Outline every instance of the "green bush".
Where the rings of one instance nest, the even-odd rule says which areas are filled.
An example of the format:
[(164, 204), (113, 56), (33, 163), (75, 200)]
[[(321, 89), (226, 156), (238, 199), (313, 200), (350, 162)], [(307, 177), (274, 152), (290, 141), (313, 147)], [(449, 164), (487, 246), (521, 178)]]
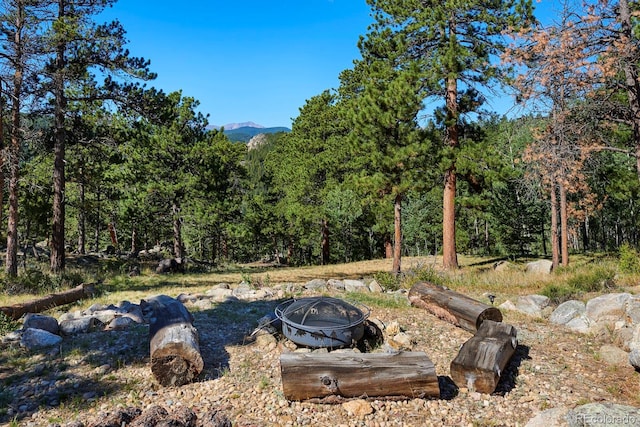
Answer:
[(390, 272), (378, 272), (374, 274), (374, 278), (382, 288), (386, 290), (393, 291), (400, 289), (400, 281), (398, 277), (394, 274)]
[(419, 282), (429, 282), (438, 285), (445, 285), (445, 280), (442, 275), (431, 266), (419, 265), (415, 267), (408, 270), (403, 281), (402, 286), (407, 289), (412, 287), (415, 284)]
[(576, 289), (572, 287), (568, 286), (558, 285), (552, 284), (546, 286), (541, 292), (541, 294), (546, 296), (555, 304), (560, 304), (564, 302), (569, 300), (578, 298), (580, 296), (580, 292)]
[(10, 332), (15, 330), (19, 328), (19, 322), (11, 320), (11, 319), (4, 314), (5, 313), (0, 312), (0, 336), (3, 336)]
[(627, 243), (625, 243), (619, 247), (619, 268), (622, 273), (633, 274), (640, 273), (640, 260), (639, 255), (637, 250)]
[(591, 268), (578, 270), (568, 276), (564, 283), (547, 285), (540, 293), (550, 298), (554, 303), (558, 304), (573, 299), (580, 298), (583, 294), (591, 292), (603, 292), (616, 288), (614, 269), (604, 266), (595, 266)]
[(579, 271), (574, 274), (567, 279), (567, 285), (581, 292), (600, 292), (616, 288), (615, 287), (615, 272), (613, 269), (602, 266), (597, 266), (593, 268)]

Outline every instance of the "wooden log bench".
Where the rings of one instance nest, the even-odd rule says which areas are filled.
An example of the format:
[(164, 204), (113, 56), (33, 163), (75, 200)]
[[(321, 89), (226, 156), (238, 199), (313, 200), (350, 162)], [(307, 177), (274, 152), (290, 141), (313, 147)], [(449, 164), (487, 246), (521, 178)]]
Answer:
[(424, 352), (374, 353), (283, 353), (280, 358), (283, 389), (285, 398), (298, 401), (333, 396), (350, 397), (392, 397), (415, 398), (440, 398), (439, 384), (434, 365)]
[(165, 295), (160, 295), (140, 301), (143, 311), (152, 310), (149, 332), (151, 371), (158, 382), (164, 386), (180, 386), (193, 381), (203, 370), (204, 364), (199, 347), (199, 339), (197, 330), (193, 325), (193, 316), (180, 301)]
[(453, 324), (472, 333), (476, 332), (484, 320), (491, 320), (497, 322), (502, 322), (502, 314), (498, 308), (488, 305), (464, 295), (438, 285), (427, 282), (417, 282), (409, 291), (408, 298), (411, 304), (416, 307), (422, 308), (441, 319)]
[(458, 387), (465, 387), (472, 391), (490, 394), (494, 392), (502, 373), (517, 348), (517, 332), (514, 326), (485, 319), (473, 337), (464, 343), (455, 359), (451, 362), (450, 369), (451, 378)]

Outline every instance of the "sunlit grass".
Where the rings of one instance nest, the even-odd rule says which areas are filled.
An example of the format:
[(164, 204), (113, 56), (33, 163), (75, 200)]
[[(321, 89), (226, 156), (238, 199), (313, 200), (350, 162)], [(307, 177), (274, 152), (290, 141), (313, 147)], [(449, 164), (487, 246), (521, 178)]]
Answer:
[[(403, 257), (402, 262), (402, 274), (398, 279), (397, 287), (407, 289), (418, 281), (427, 280), (436, 282), (480, 300), (486, 292), (496, 295), (496, 304), (515, 296), (540, 293), (552, 286), (564, 287), (575, 286), (576, 281), (595, 280), (602, 271), (612, 271), (611, 276), (615, 275), (614, 286), (608, 286), (606, 290), (635, 288), (640, 284), (640, 274), (617, 274), (618, 258), (599, 256), (572, 256), (570, 266), (557, 269), (551, 275), (525, 273), (526, 260), (511, 261), (506, 269), (498, 271), (493, 268), (496, 259), (460, 255), (459, 260), (460, 268), (454, 271), (443, 271), (441, 257)], [(106, 274), (98, 287), (96, 297), (63, 307), (59, 310), (82, 309), (96, 303), (110, 304), (125, 300), (135, 303), (152, 295), (163, 294), (175, 297), (182, 293), (202, 294), (218, 284), (225, 283), (234, 286), (244, 280), (256, 288), (286, 284), (302, 285), (313, 279), (368, 279), (376, 277), (389, 278), (392, 267), (391, 258), (321, 266), (289, 267), (270, 267), (258, 264), (244, 265), (230, 265), (216, 272), (159, 275), (149, 268), (144, 268), (140, 276), (133, 277), (120, 273), (110, 275)], [(4, 295), (0, 296), (0, 305), (8, 305), (35, 299), (37, 295)], [(391, 301), (369, 301), (373, 305), (396, 304)]]

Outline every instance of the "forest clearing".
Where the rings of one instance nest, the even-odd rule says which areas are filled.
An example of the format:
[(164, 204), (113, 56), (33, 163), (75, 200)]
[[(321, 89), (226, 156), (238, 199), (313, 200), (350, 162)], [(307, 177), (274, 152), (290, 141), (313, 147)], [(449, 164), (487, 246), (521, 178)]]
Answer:
[[(635, 296), (640, 288), (637, 274), (620, 273), (617, 258), (579, 258), (571, 268), (549, 274), (527, 274), (523, 262), (514, 262), (504, 271), (495, 271), (493, 259), (461, 257), (462, 268), (455, 273), (439, 269), (433, 257), (407, 258), (404, 278), (395, 285), (388, 281), (392, 260), (303, 268), (243, 266), (231, 272), (159, 275), (146, 268), (139, 277), (119, 275), (103, 279), (101, 291), (94, 297), (46, 313), (57, 318), (64, 313), (129, 301), (135, 304), (151, 295), (164, 294), (181, 299), (193, 315), (205, 367), (197, 380), (181, 386), (162, 387), (151, 375), (149, 365), (149, 328), (145, 323), (120, 330), (105, 331), (98, 329), (66, 337), (56, 347), (34, 351), (4, 340), (0, 373), (0, 421), (10, 426), (106, 426), (127, 408), (160, 411), (174, 417), (189, 411), (201, 420), (214, 409), (220, 422), (222, 415), (235, 426), (280, 425), (410, 426), (417, 425), (524, 425), (541, 412), (555, 408), (565, 412), (589, 403), (612, 403), (640, 408), (640, 374), (628, 363), (612, 362), (603, 352), (607, 346), (624, 346), (614, 325), (579, 334), (549, 321), (548, 310), (544, 318), (502, 308), (503, 321), (517, 328), (518, 346), (494, 393), (480, 393), (453, 383), (448, 367), (462, 345), (472, 334), (408, 303), (406, 288), (421, 280), (439, 281), (449, 288), (490, 305), (487, 295), (495, 295), (495, 307), (521, 296), (546, 293), (551, 289), (574, 289), (573, 298), (586, 301), (599, 295), (628, 292)], [(365, 304), (371, 309), (371, 317), (384, 324), (385, 345), (403, 351), (424, 352), (436, 367), (441, 397), (405, 399), (363, 398), (332, 402), (287, 400), (283, 394), (279, 358), (297, 347), (279, 334), (255, 334), (260, 319), (272, 313), (283, 300), (312, 295), (330, 295)], [(326, 286), (327, 281), (370, 280), (377, 279), (384, 290), (380, 292), (345, 291)], [(405, 342), (391, 339), (399, 331), (410, 338)], [(226, 290), (227, 283), (230, 293), (219, 299), (212, 290)], [(4, 296), (1, 305), (7, 305), (16, 300)], [(549, 306), (557, 306), (559, 300), (552, 298)], [(311, 286), (321, 280), (326, 287)]]

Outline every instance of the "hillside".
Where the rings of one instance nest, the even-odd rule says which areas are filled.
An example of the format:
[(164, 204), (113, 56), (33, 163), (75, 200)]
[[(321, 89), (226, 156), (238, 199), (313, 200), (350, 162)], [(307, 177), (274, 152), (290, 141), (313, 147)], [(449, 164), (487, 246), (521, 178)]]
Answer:
[(281, 132), (290, 132), (290, 129), (283, 127), (257, 128), (258, 127), (242, 127), (238, 128), (229, 130), (225, 129), (224, 132), (231, 141), (238, 142), (243, 142), (247, 143), (251, 138), (257, 135), (262, 133), (267, 134)]
[(211, 126), (210, 128), (217, 129), (224, 128), (224, 133), (231, 141), (247, 143), (253, 137), (259, 134), (268, 134), (282, 132), (290, 132), (291, 130), (286, 127), (267, 127), (251, 122), (244, 122), (242, 123), (232, 123), (221, 126)]

